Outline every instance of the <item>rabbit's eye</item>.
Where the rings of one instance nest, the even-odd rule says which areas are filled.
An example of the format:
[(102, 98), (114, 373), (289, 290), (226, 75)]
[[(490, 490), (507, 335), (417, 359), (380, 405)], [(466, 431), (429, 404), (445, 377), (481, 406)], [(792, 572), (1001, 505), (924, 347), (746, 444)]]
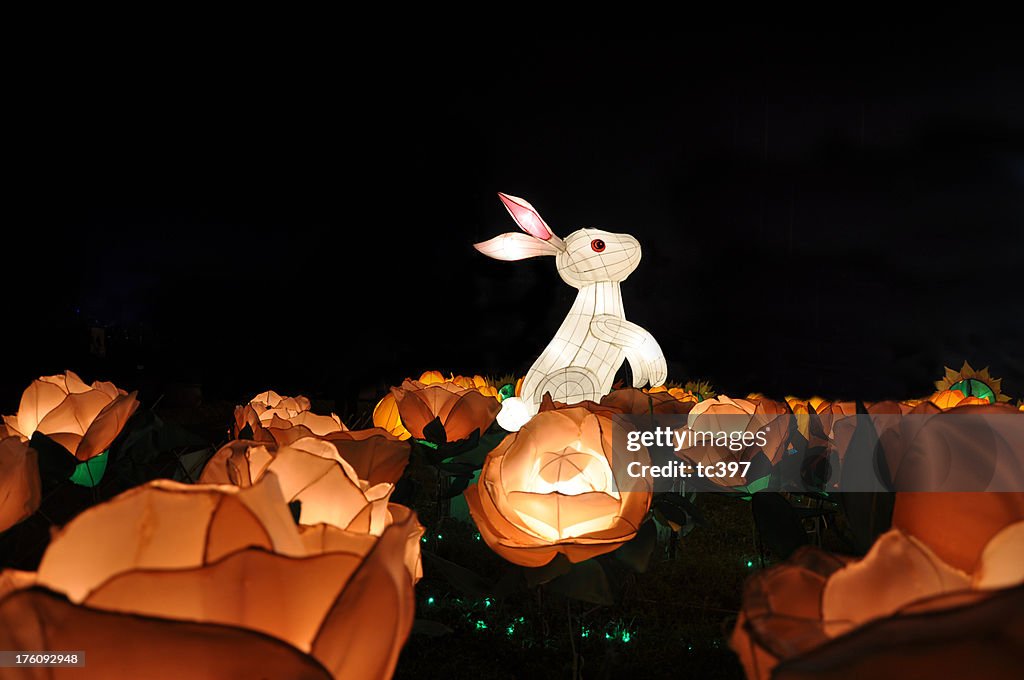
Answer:
[(599, 253), (604, 251), (606, 247), (605, 242), (601, 239), (594, 239), (591, 243), (592, 250)]

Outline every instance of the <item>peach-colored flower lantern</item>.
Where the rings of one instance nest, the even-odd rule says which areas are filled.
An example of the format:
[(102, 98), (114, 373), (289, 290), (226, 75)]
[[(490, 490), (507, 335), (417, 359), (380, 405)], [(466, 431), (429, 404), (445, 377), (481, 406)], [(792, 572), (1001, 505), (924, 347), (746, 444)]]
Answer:
[[(229, 484), (244, 488), (254, 485), (265, 475), (274, 473), (286, 502), (298, 502), (298, 523), (308, 526), (324, 524), (351, 532), (378, 536), (394, 522), (394, 513), (403, 514), (407, 509), (388, 502), (395, 485), (391, 482), (372, 483), (359, 478), (353, 467), (341, 456), (333, 443), (308, 436), (285, 446), (237, 440), (222, 447), (207, 463), (200, 476), (199, 484)], [(409, 572), (416, 581), (422, 576), (418, 533), (409, 545)]]
[(561, 553), (574, 563), (614, 550), (635, 536), (649, 509), (651, 498), (650, 480), (634, 479), (628, 488), (620, 484), (615, 470), (625, 470), (630, 459), (647, 463), (647, 452), (623, 453), (629, 460), (612, 461), (612, 418), (607, 410), (593, 411), (584, 405), (570, 408), (541, 411), (517, 432), (506, 437), (486, 458), (478, 483), (469, 487), (465, 494), (472, 516), (484, 540), (495, 552), (513, 563), (531, 567), (544, 565)]
[[(407, 544), (420, 530), (412, 512), (402, 507), (379, 536), (346, 531), (327, 524), (305, 527), (294, 524), (273, 472), (250, 487), (180, 484), (159, 479), (85, 511), (54, 535), (36, 573), (6, 572), (0, 582), (0, 621), (18, 625), (0, 625), (0, 647), (42, 649), (87, 649), (86, 670), (74, 672), (77, 677), (192, 677), (385, 678), (391, 676), (414, 616), (413, 583), (406, 569)], [(91, 628), (106, 624), (100, 636)], [(220, 659), (216, 654), (248, 658)]]
[(412, 436), (402, 423), (394, 393), (388, 392), (378, 403), (375, 407), (372, 415), (374, 426), (384, 430), (401, 440), (407, 440)]
[(41, 483), (37, 461), (36, 452), (17, 436), (5, 436), (4, 426), (0, 424), (0, 533), (32, 515), (39, 507), (41, 500)]
[(252, 433), (252, 439), (259, 441), (275, 441), (286, 443), (306, 436), (322, 436), (348, 430), (336, 414), (319, 415), (312, 412), (309, 399), (303, 396), (285, 397), (270, 389), (257, 395), (247, 404), (235, 408), (235, 425), (233, 433), (237, 438), (247, 425)]
[(135, 392), (128, 393), (109, 382), (96, 381), (89, 385), (71, 370), (59, 375), (45, 376), (33, 381), (23, 393), (17, 414), (3, 417), (8, 433), (28, 441), (34, 432), (39, 431), (65, 448), (80, 461), (85, 461), (105, 452), (117, 437), (138, 406)]
[[(985, 607), (985, 601), (1015, 591), (1024, 581), (1024, 493), (966, 494), (918, 493), (897, 495), (893, 529), (879, 537), (863, 560), (842, 559), (809, 547), (799, 550), (788, 562), (751, 577), (747, 584), (741, 613), (730, 642), (743, 664), (749, 678), (802, 677), (795, 669), (826, 664), (827, 649), (859, 650), (860, 656), (893, 653), (877, 643), (884, 638), (874, 631), (899, 630), (906, 646), (912, 639), (920, 653), (947, 654), (946, 663), (957, 663), (957, 655), (929, 623), (929, 618), (957, 618), (956, 613), (968, 606)], [(997, 657), (1014, 642), (1006, 641), (992, 646), (997, 659), (978, 657), (971, 662), (998, 672), (976, 677), (1014, 677), (1019, 668)], [(961, 616), (954, 644), (983, 632), (983, 614)], [(894, 677), (904, 677), (907, 670), (920, 671), (922, 662), (904, 645), (902, 658), (891, 667)], [(837, 665), (822, 677), (845, 677)], [(874, 648), (856, 642), (865, 639), (875, 640)], [(961, 518), (952, 524), (947, 522), (955, 513)]]
[(447, 440), (452, 442), (468, 438), (473, 431), (478, 430), (482, 433), (490, 427), (501, 407), (497, 399), (484, 395), (475, 388), (464, 388), (450, 382), (442, 382), (428, 385), (418, 381), (405, 380), (401, 387), (392, 389), (402, 425), (417, 439), (425, 439), (424, 428), (437, 417), (445, 429)]
[(660, 415), (682, 415), (688, 413), (698, 402), (697, 397), (679, 388), (666, 389), (662, 387), (646, 390), (641, 390), (634, 388), (624, 388), (615, 390), (601, 399), (600, 403), (604, 406), (612, 407), (626, 414), (641, 415), (651, 414)]
[[(768, 463), (775, 465), (783, 455), (788, 439), (788, 418), (791, 414), (788, 404), (753, 395), (745, 399), (733, 399), (724, 395), (705, 399), (692, 406), (688, 413), (687, 428), (693, 433), (684, 440), (690, 444), (676, 451), (676, 455), (694, 464), (711, 465), (733, 462), (751, 462), (758, 452), (763, 453)], [(713, 483), (721, 486), (740, 487), (756, 481), (749, 472), (747, 477), (739, 475), (712, 478)], [(727, 443), (731, 439), (737, 443)]]

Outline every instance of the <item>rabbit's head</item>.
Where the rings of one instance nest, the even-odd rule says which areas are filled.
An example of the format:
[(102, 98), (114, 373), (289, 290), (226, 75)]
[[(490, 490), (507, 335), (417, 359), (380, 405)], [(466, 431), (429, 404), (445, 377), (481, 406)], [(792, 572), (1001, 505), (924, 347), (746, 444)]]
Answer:
[(523, 199), (499, 193), (499, 197), (515, 221), (526, 234), (506, 233), (474, 246), (477, 250), (495, 259), (510, 261), (545, 255), (555, 256), (559, 274), (566, 283), (577, 288), (593, 283), (624, 281), (637, 267), (641, 258), (641, 249), (637, 240), (629, 235), (587, 228), (577, 230), (563, 240), (556, 236), (532, 205)]

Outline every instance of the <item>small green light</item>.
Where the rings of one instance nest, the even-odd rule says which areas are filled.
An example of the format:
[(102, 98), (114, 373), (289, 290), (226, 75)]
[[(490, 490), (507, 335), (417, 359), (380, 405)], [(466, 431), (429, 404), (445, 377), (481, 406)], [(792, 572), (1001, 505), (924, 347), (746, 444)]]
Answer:
[(692, 645), (688, 645), (687, 647), (688, 651), (693, 651), (693, 647)]
[(626, 643), (630, 642), (631, 638), (631, 633), (627, 631), (623, 631), (621, 634), (621, 642)]
[(435, 598), (433, 597), (428, 597), (427, 600), (427, 604), (429, 605), (433, 605), (435, 602)]
[(515, 630), (514, 626), (511, 625), (507, 627), (506, 631), (508, 635), (508, 636), (512, 636), (514, 634)]
[(441, 540), (443, 539), (443, 535), (441, 534), (437, 534), (437, 540)]
[(480, 620), (475, 621), (475, 626), (476, 630), (483, 630), (487, 629), (487, 625), (484, 621)]
[(421, 542), (423, 543), (426, 543), (428, 539), (426, 536), (424, 536), (421, 538)]
[(515, 620), (520, 624), (521, 624), (525, 622), (525, 618), (523, 617), (519, 617)]
[(754, 564), (752, 560), (747, 560), (746, 565), (749, 568), (753, 567)]
[(612, 637), (611, 634), (607, 633), (605, 633), (605, 639), (609, 640), (613, 638)]
[(589, 628), (584, 627), (582, 630), (581, 637), (585, 638), (589, 637), (591, 632)]
[(479, 533), (475, 533), (474, 535), (474, 539), (478, 541), (482, 540), (481, 534)]
[(493, 602), (491, 598), (486, 598), (485, 597), (484, 602), (485, 607), (489, 607), (491, 606)]

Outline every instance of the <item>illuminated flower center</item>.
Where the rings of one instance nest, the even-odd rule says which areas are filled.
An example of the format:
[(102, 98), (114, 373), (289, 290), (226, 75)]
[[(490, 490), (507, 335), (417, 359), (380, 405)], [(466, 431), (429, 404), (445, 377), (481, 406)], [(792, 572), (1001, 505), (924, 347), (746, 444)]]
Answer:
[(573, 496), (593, 492), (603, 492), (618, 498), (609, 466), (603, 454), (584, 446), (579, 441), (559, 451), (545, 452), (535, 460), (532, 473), (526, 484), (525, 490), (535, 493), (557, 493)]
[(559, 450), (538, 452), (527, 465), (513, 464), (503, 469), (503, 478), (509, 506), (522, 523), (523, 527), (548, 541), (559, 541), (605, 530), (614, 525), (620, 513), (620, 495), (616, 489), (611, 469), (604, 454), (585, 445), (579, 440)]

